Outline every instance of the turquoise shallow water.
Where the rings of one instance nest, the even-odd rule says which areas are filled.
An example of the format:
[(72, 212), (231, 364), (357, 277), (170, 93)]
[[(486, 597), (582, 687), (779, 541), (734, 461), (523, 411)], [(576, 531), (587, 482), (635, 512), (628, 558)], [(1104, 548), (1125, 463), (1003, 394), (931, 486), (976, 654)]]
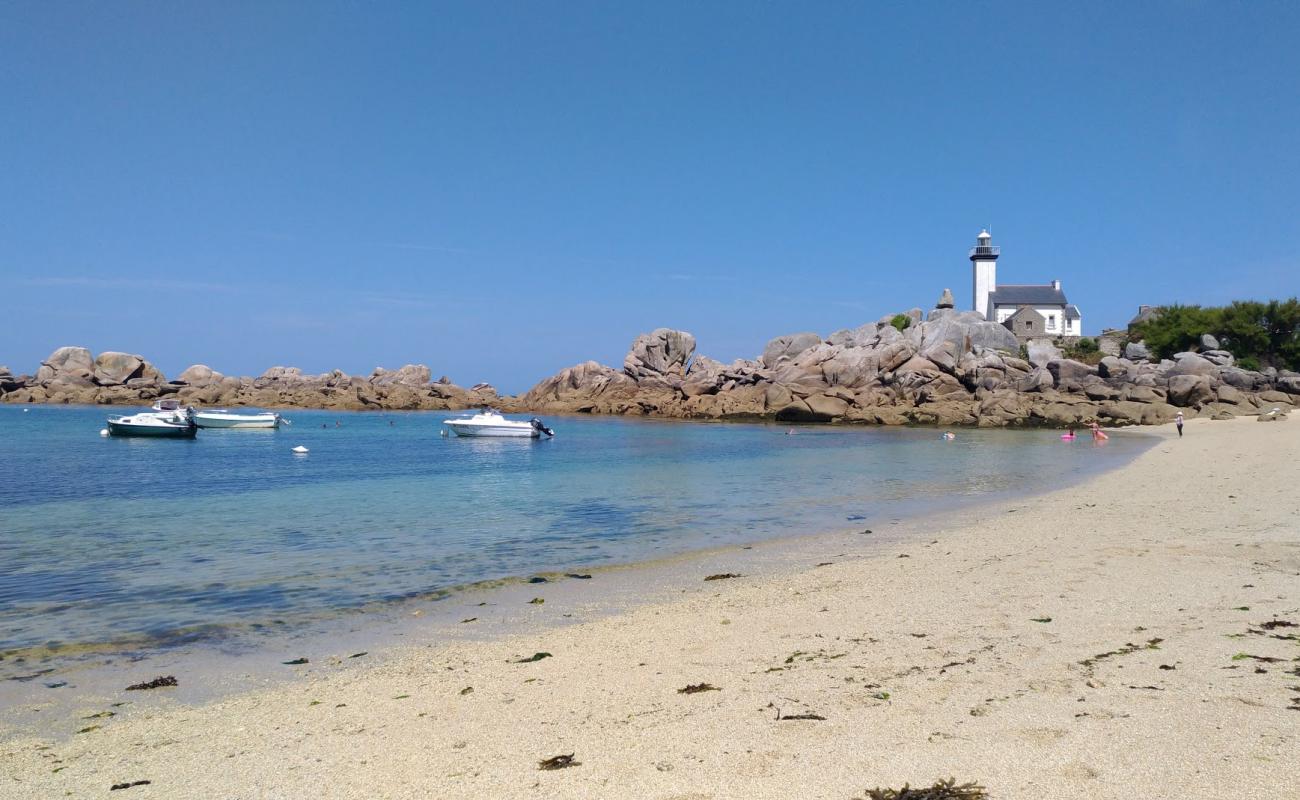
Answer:
[[(956, 441), (943, 442), (937, 430), (803, 426), (791, 437), (786, 426), (692, 423), (583, 417), (549, 418), (558, 436), (545, 441), (442, 438), (438, 424), (446, 413), (371, 413), (289, 412), (293, 426), (277, 431), (201, 431), (195, 441), (100, 438), (107, 408), (0, 407), (0, 652), (36, 647), (131, 642), (133, 647), (201, 640), (444, 591), (471, 582), (645, 559), (707, 547), (836, 529), (1023, 492), (1049, 490), (1127, 461), (1147, 446), (1145, 437), (1115, 435), (1103, 446), (1062, 442), (1057, 431), (959, 431)], [(311, 449), (306, 457), (289, 452), (299, 443)]]

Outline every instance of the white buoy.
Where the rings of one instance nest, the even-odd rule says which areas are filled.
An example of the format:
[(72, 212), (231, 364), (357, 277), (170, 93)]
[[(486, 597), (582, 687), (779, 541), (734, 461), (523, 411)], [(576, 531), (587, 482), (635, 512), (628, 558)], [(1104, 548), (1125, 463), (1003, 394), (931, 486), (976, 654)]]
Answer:
[(309, 452), (309, 449), (304, 446), (300, 445), (292, 448), (292, 452), (296, 454), (305, 454)]
[(102, 437), (104, 437), (108, 436), (110, 432), (106, 427), (105, 429), (101, 429), (101, 431), (99, 432)]
[(27, 413), (31, 410), (27, 408), (23, 408), (23, 413)]

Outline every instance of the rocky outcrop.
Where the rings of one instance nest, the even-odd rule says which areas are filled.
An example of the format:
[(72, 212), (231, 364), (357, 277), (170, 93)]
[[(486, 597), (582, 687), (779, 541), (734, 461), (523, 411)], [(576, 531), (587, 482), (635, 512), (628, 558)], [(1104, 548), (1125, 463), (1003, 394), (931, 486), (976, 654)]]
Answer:
[[(895, 315), (823, 338), (814, 333), (791, 334), (771, 339), (758, 359), (723, 363), (704, 355), (696, 356), (679, 380), (676, 366), (689, 360), (657, 357), (668, 341), (695, 342), (688, 334), (660, 330), (636, 338), (621, 372), (590, 361), (564, 370), (515, 400), (514, 407), (542, 412), (585, 412), (716, 419), (765, 418), (783, 421), (865, 422), (874, 424), (1077, 425), (1093, 419), (1112, 425), (1168, 423), (1178, 413), (1207, 416), (1257, 413), (1263, 404), (1284, 396), (1286, 407), (1300, 403), (1300, 376), (1245, 371), (1213, 352), (1179, 353), (1175, 359), (1155, 364), (1145, 360), (1106, 356), (1097, 366), (1067, 359), (1053, 346), (1031, 348), (1029, 362), (1019, 357), (1019, 342), (1005, 327), (985, 321), (980, 314), (936, 307), (924, 320), (918, 309), (904, 314), (909, 323), (901, 331), (891, 324)], [(1131, 348), (1125, 353), (1142, 354), (1143, 348)]]
[[(371, 383), (378, 386), (390, 386), (398, 384), (413, 387), (419, 387), (429, 384), (431, 379), (431, 369), (423, 364), (418, 365), (408, 364), (396, 370), (390, 371), (380, 367), (376, 368), (369, 379)], [(485, 383), (480, 386), (487, 386)]]
[(665, 328), (660, 328), (648, 334), (643, 334), (637, 337), (624, 360), (624, 371), (634, 379), (649, 378), (681, 378), (685, 376), (687, 368), (696, 346), (695, 339), (691, 334)]
[[(44, 361), (34, 377), (0, 368), (0, 401), (139, 404), (169, 393), (193, 405), (442, 410), (491, 405), (513, 412), (618, 414), (704, 419), (759, 419), (880, 424), (920, 424), (996, 426), (1066, 426), (1097, 419), (1109, 425), (1158, 424), (1178, 414), (1216, 418), (1300, 407), (1300, 374), (1275, 370), (1252, 371), (1241, 368), (1227, 351), (1211, 348), (1153, 363), (1142, 348), (1129, 344), (1122, 357), (1108, 355), (1094, 365), (1066, 359), (1054, 347), (1030, 348), (1029, 361), (1019, 357), (1019, 343), (1005, 327), (985, 321), (980, 314), (939, 307), (924, 316), (918, 308), (823, 337), (815, 333), (792, 334), (771, 339), (758, 358), (723, 362), (697, 353), (693, 335), (664, 327), (635, 338), (620, 369), (589, 361), (561, 370), (518, 397), (503, 397), (488, 383), (462, 388), (444, 377), (430, 383), (431, 369), (418, 363), (357, 377), (338, 370), (309, 376), (296, 367), (276, 366), (256, 377), (227, 377), (205, 365), (190, 366), (172, 383), (140, 356), (110, 351), (95, 358), (86, 348), (60, 348)], [(898, 315), (907, 323), (891, 324)]]
[(148, 404), (162, 395), (174, 395), (184, 403), (202, 405), (356, 409), (379, 408), (443, 410), (502, 404), (503, 400), (492, 386), (483, 383), (466, 390), (445, 380), (430, 384), (430, 369), (423, 365), (408, 365), (396, 370), (377, 369), (368, 377), (352, 376), (338, 370), (316, 375), (305, 375), (300, 368), (276, 366), (255, 377), (228, 377), (202, 364), (192, 365), (172, 383), (142, 356), (110, 351), (95, 357), (86, 348), (66, 347), (57, 349), (43, 364), (35, 377), (0, 374), (0, 401), (132, 405)]
[(822, 343), (821, 337), (815, 333), (799, 333), (776, 337), (767, 343), (759, 360), (762, 365), (769, 368), (773, 367), (783, 360), (789, 360)]

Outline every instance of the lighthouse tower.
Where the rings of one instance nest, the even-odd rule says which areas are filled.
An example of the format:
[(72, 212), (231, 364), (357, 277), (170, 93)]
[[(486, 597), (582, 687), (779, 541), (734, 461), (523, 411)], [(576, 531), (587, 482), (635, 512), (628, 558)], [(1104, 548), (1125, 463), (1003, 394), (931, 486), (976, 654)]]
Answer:
[(985, 315), (985, 319), (992, 319), (992, 311), (989, 307), (989, 295), (997, 290), (996, 275), (996, 265), (1000, 252), (1000, 247), (991, 245), (991, 236), (987, 230), (982, 230), (978, 236), (976, 246), (970, 250), (969, 257), (972, 264), (973, 282), (973, 309)]

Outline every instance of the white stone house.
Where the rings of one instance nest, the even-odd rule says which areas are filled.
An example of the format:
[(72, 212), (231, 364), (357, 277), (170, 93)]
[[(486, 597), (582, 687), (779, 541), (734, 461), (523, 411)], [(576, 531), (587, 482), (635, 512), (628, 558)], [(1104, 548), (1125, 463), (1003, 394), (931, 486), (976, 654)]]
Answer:
[[(986, 319), (1004, 324), (1020, 337), (1040, 336), (1078, 337), (1082, 335), (1081, 313), (1076, 306), (1068, 302), (1058, 279), (1046, 284), (1013, 284), (999, 285), (996, 276), (996, 268), (1001, 248), (991, 244), (991, 235), (985, 229), (977, 236), (977, 244), (969, 252), (973, 276), (973, 309), (983, 314)], [(1037, 323), (1031, 313), (1041, 317), (1041, 324)]]

